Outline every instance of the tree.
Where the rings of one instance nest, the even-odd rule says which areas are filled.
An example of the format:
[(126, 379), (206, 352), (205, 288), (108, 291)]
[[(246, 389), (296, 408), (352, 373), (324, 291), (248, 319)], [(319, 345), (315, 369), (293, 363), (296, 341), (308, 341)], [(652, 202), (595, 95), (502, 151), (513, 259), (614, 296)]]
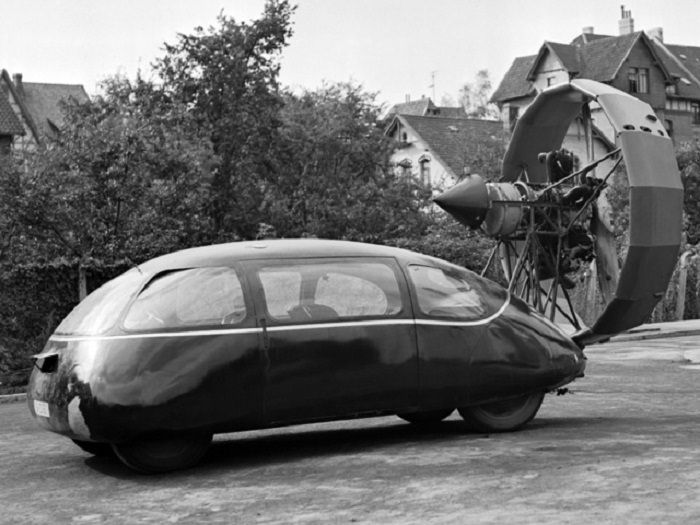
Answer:
[(700, 197), (700, 142), (696, 141), (681, 143), (677, 148), (677, 160), (684, 188), (684, 214), (686, 223), (685, 228), (688, 244), (694, 244), (700, 243), (700, 210), (697, 204)]
[(277, 175), (270, 183), (265, 207), (270, 221), (278, 235), (289, 236), (310, 235), (329, 238), (345, 238), (377, 242), (390, 237), (420, 235), (427, 225), (427, 217), (421, 210), (426, 206), (429, 192), (415, 181), (397, 177), (389, 167), (389, 156), (394, 146), (384, 134), (380, 122), (380, 109), (375, 102), (375, 95), (363, 91), (361, 86), (350, 83), (339, 83), (324, 86), (315, 91), (305, 91), (298, 95), (287, 91), (282, 114), (281, 139), (284, 149), (276, 163)]
[(218, 161), (213, 174), (209, 211), (213, 228), (220, 240), (255, 237), (264, 218), (263, 202), (267, 185), (275, 176), (274, 169), (280, 126), (279, 114), (283, 103), (278, 84), (279, 57), (291, 34), (291, 16), (294, 10), (287, 0), (267, 1), (262, 17), (250, 23), (240, 23), (222, 15), (218, 17), (218, 27), (198, 28), (193, 35), (180, 35), (178, 43), (165, 46), (166, 55), (155, 63), (155, 67), (163, 81), (165, 91), (175, 100), (189, 108), (191, 114), (209, 134), (209, 138)]
[(487, 68), (477, 72), (473, 83), (465, 83), (459, 92), (459, 102), (464, 108), (468, 116), (473, 118), (488, 119), (499, 119), (498, 110), (494, 104), (489, 103), (489, 99), (492, 91), (492, 85)]
[(0, 158), (0, 263), (12, 257), (19, 246), (18, 241), (21, 229), (21, 226), (14, 211), (13, 204), (17, 196), (19, 178), (21, 171), (11, 156)]
[[(184, 107), (172, 103), (154, 86), (140, 79), (133, 83), (123, 79), (113, 79), (105, 84), (105, 94), (90, 102), (65, 107), (65, 125), (57, 139), (25, 160), (25, 164), (2, 179), (1, 191), (13, 196), (7, 206), (22, 230), (22, 255), (48, 261), (58, 258), (78, 261), (82, 270), (94, 262), (107, 263), (126, 258), (139, 261), (189, 244), (208, 228), (205, 209), (212, 152), (206, 141), (202, 141)], [(83, 270), (80, 281), (81, 297), (85, 292), (85, 274)]]

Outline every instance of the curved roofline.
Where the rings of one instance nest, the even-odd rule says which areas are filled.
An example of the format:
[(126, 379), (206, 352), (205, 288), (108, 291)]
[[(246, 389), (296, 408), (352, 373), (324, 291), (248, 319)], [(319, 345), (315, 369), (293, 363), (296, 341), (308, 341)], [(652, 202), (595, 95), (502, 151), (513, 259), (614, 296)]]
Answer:
[(419, 262), (438, 261), (443, 264), (452, 264), (440, 259), (401, 248), (350, 241), (306, 238), (302, 239), (278, 239), (235, 242), (189, 248), (154, 258), (138, 266), (140, 270), (150, 273), (156, 273), (167, 270), (197, 267), (228, 265), (239, 261), (265, 259), (279, 259), (363, 257), (386, 257)]

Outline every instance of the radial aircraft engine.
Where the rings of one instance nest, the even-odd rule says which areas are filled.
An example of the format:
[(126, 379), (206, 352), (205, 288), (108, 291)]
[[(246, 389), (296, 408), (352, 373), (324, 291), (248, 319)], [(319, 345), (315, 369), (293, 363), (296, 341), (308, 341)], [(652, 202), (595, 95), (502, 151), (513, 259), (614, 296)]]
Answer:
[[(644, 323), (665, 292), (676, 264), (681, 241), (683, 192), (671, 138), (648, 104), (610, 86), (589, 80), (574, 80), (548, 88), (539, 94), (518, 120), (503, 160), (502, 175), (498, 182), (487, 182), (478, 175), (469, 175), (434, 201), (467, 227), (480, 228), (497, 242), (483, 273), (499, 258), (510, 289), (552, 320), (558, 312), (577, 329), (572, 338), (581, 346), (604, 340), (613, 335)], [(623, 169), (629, 185), (629, 247), (623, 261), (619, 262), (605, 207), (604, 191), (614, 173)], [(607, 306), (591, 327), (584, 327), (573, 309), (570, 291), (574, 284), (572, 277), (576, 268), (594, 261), (600, 289)], [(597, 115), (604, 113), (614, 134), (614, 144), (607, 154), (594, 158), (594, 127), (591, 116), (593, 112)], [(561, 147), (570, 126), (578, 119), (586, 151), (585, 165), (577, 168), (575, 156)]]

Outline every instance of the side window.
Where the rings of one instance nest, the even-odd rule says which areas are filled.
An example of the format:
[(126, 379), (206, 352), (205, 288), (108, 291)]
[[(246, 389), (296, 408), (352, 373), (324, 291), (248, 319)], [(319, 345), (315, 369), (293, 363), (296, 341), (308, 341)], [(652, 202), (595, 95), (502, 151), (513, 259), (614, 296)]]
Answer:
[(469, 320), (483, 318), (487, 312), (487, 306), (481, 294), (468, 280), (466, 275), (460, 275), (456, 272), (448, 272), (439, 268), (425, 266), (411, 265), (409, 269), (410, 278), (416, 290), (419, 308), (421, 313), (433, 317), (453, 318)]
[(403, 309), (400, 290), (396, 275), (390, 266), (379, 262), (353, 261), (293, 263), (282, 267), (264, 267), (257, 271), (263, 288), (268, 314), (277, 321), (286, 322), (315, 322), (378, 316), (395, 316), (401, 313)]
[(246, 308), (241, 284), (234, 270), (230, 268), (215, 267), (181, 270), (165, 273), (155, 277), (142, 291), (127, 313), (124, 323), (126, 329), (135, 330), (212, 325), (234, 325), (240, 323), (246, 316)]
[(302, 277), (302, 273), (297, 269), (275, 268), (264, 268), (259, 273), (259, 277), (264, 290), (267, 308), (269, 315), (277, 319), (281, 319), (286, 317), (289, 311), (300, 303)]

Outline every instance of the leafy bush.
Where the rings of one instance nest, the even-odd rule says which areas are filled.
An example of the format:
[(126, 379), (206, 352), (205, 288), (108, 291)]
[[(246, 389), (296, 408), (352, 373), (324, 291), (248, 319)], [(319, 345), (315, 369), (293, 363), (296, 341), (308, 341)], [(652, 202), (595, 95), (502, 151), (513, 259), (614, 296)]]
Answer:
[[(425, 235), (419, 237), (388, 239), (384, 242), (387, 244), (440, 258), (479, 273), (483, 270), (496, 243), (493, 239), (488, 238), (478, 230), (470, 230), (459, 224), (449, 216), (438, 216)], [(485, 276), (503, 285), (505, 281), (499, 264), (495, 261), (490, 266)]]
[[(48, 264), (27, 264), (0, 268), (0, 289), (4, 290), (0, 297), (0, 372), (0, 391), (7, 391), (26, 383), (32, 365), (30, 356), (41, 351), (48, 338), (60, 322), (78, 302), (78, 270), (77, 263), (63, 260)], [(125, 262), (108, 266), (94, 266), (88, 269), (88, 291), (95, 289), (108, 280), (128, 269), (130, 265)]]

